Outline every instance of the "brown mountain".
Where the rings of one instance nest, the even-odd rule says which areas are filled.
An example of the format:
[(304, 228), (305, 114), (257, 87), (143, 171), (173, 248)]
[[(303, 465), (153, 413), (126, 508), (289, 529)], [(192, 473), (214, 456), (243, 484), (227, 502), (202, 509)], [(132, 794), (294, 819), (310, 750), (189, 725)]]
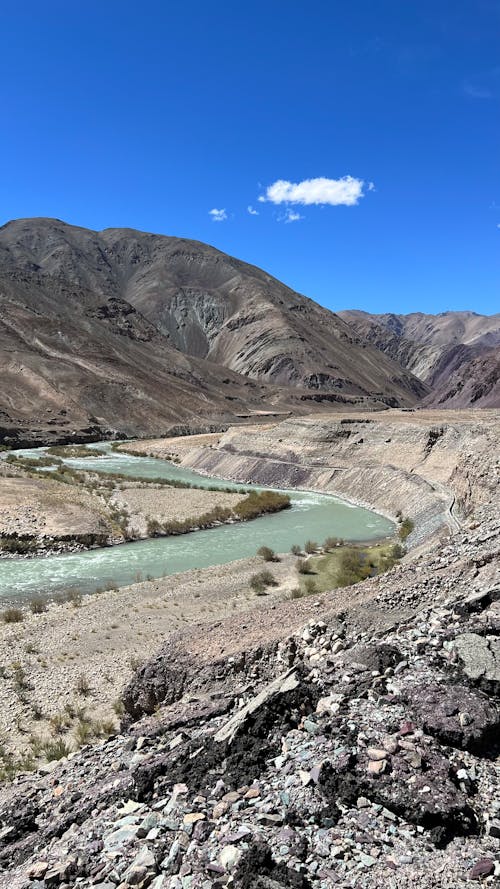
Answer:
[(500, 407), (500, 347), (489, 349), (481, 347), (459, 345), (445, 351), (442, 361), (437, 362), (430, 378), (431, 392), (422, 402), (423, 407), (448, 407), (452, 408), (470, 406), (486, 408)]
[(261, 271), (200, 242), (121, 229), (94, 232), (47, 218), (12, 221), (0, 229), (0, 368), (3, 383), (0, 395), (0, 426), (22, 425), (26, 430), (52, 428), (62, 435), (65, 430), (95, 426), (118, 429), (130, 433), (159, 431), (166, 423), (195, 418), (228, 420), (243, 411), (286, 409), (301, 410), (326, 402), (355, 403), (377, 408), (387, 404), (410, 405), (429, 391), (416, 377), (361, 338), (345, 321)]
[(375, 315), (355, 310), (347, 310), (339, 313), (360, 335), (406, 368), (428, 385), (431, 391), (423, 400), (423, 406), (464, 407), (470, 405), (485, 407), (500, 407), (500, 314), (486, 316), (471, 312), (447, 312), (436, 315), (417, 313), (405, 315), (385, 314)]

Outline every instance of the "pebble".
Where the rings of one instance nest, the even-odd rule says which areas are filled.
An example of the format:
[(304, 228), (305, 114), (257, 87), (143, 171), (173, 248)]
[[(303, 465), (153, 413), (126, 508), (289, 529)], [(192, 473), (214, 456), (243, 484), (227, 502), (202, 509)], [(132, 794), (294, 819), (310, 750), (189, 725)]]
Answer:
[(233, 870), (239, 862), (242, 853), (235, 845), (227, 845), (222, 850), (219, 857), (222, 866), (227, 870)]

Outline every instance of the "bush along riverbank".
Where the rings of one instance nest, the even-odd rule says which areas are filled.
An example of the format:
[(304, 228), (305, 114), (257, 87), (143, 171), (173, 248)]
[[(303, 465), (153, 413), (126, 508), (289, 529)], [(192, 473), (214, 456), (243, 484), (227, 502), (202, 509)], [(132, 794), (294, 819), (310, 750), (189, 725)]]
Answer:
[(108, 503), (109, 516), (112, 526), (116, 526), (114, 534), (103, 533), (66, 534), (57, 537), (39, 534), (0, 534), (0, 558), (25, 558), (54, 555), (120, 544), (155, 537), (164, 537), (184, 534), (199, 530), (204, 530), (226, 523), (249, 521), (258, 517), (275, 513), (291, 507), (291, 501), (288, 495), (273, 491), (252, 491), (231, 507), (217, 505), (201, 514), (186, 518), (161, 521), (155, 518), (148, 518), (145, 535), (133, 533), (128, 524), (129, 516), (125, 510), (120, 511)]
[[(147, 485), (156, 485), (180, 489), (190, 489), (217, 492), (232, 493), (236, 490), (240, 493), (251, 493), (248, 489), (242, 487), (237, 489), (232, 485), (213, 484), (215, 485), (198, 484), (174, 478), (139, 476), (131, 476), (125, 473), (107, 471), (99, 469), (78, 469), (64, 464), (62, 460), (56, 457), (43, 457), (39, 458), (21, 457), (11, 453), (5, 459), (6, 463), (24, 471), (30, 477), (50, 479), (58, 481), (65, 484), (82, 485), (88, 488), (95, 488), (96, 484), (101, 484), (109, 487), (119, 481), (132, 482)], [(94, 450), (91, 455), (95, 457), (98, 452)]]
[(110, 545), (110, 540), (107, 533), (97, 533), (69, 534), (61, 536), (43, 536), (35, 534), (20, 534), (0, 535), (0, 557), (33, 557), (42, 555), (59, 554), (66, 552), (73, 552)]
[(200, 516), (178, 520), (173, 520), (162, 522), (155, 519), (148, 520), (147, 531), (147, 537), (154, 537), (178, 535), (197, 530), (204, 530), (220, 524), (251, 520), (261, 516), (275, 513), (291, 507), (291, 501), (289, 496), (275, 491), (252, 491), (242, 500), (233, 507), (216, 506)]

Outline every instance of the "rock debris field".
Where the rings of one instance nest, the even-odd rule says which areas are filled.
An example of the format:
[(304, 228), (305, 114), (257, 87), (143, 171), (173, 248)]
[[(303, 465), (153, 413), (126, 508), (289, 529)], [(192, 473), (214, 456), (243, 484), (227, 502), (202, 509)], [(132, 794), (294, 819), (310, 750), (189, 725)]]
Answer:
[(424, 556), (362, 586), (372, 589), (372, 599), (345, 610), (328, 610), (328, 597), (306, 603), (310, 615), (296, 631), (286, 634), (290, 602), (270, 608), (267, 634), (255, 643), (251, 615), (180, 633), (136, 672), (123, 694), (125, 709), (122, 733), (4, 787), (0, 797), (2, 887), (65, 887), (181, 889), (220, 887), (298, 887), (320, 889), (332, 887), (458, 887), (500, 884), (499, 708), (500, 678), (500, 580), (498, 573), (500, 522), (485, 506), (462, 531)]

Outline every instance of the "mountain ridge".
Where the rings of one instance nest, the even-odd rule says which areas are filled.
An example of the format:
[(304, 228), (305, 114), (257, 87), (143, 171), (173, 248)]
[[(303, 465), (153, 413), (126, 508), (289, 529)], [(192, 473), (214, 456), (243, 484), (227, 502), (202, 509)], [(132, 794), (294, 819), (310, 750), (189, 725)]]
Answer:
[(0, 227), (0, 351), (3, 375), (11, 394), (0, 405), (6, 424), (43, 425), (45, 411), (52, 426), (87, 426), (96, 419), (99, 426), (139, 434), (157, 431), (172, 421), (215, 416), (227, 420), (244, 411), (274, 410), (303, 412), (324, 404), (364, 404), (370, 408), (413, 405), (429, 390), (419, 380), (359, 337), (345, 321), (258, 269), (199, 242), (119, 228), (94, 232), (53, 219), (16, 220)]
[(394, 313), (372, 314), (358, 310), (344, 310), (338, 314), (381, 351), (400, 363), (429, 386), (430, 391), (422, 402), (422, 406), (463, 407), (470, 405), (485, 407), (500, 407), (500, 313), (484, 315), (471, 311), (448, 311), (434, 315), (420, 312), (399, 315)]

